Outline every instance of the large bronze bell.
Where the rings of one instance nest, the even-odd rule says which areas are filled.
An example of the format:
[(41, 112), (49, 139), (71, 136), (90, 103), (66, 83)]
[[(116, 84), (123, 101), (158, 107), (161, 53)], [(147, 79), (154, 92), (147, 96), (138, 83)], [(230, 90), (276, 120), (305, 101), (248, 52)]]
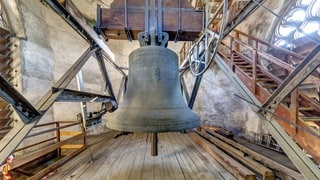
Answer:
[(199, 118), (186, 104), (182, 95), (178, 72), (178, 56), (172, 50), (159, 46), (152, 45), (142, 47), (132, 52), (129, 56), (129, 69), (127, 89), (123, 102), (119, 104), (119, 108), (115, 112), (110, 114), (106, 126), (112, 129), (128, 132), (143, 132), (152, 133), (159, 132), (182, 131), (187, 129), (191, 129), (199, 125)]

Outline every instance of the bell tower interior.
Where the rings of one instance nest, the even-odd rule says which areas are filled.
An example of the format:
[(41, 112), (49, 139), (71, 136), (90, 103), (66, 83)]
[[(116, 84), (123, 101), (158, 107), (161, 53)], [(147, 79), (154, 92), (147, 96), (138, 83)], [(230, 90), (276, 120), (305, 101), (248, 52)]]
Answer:
[(205, 179), (320, 179), (320, 29), (320, 0), (310, 0), (275, 1), (269, 0), (50, 0), (0, 0), (0, 163), (1, 169), (0, 178), (7, 179)]

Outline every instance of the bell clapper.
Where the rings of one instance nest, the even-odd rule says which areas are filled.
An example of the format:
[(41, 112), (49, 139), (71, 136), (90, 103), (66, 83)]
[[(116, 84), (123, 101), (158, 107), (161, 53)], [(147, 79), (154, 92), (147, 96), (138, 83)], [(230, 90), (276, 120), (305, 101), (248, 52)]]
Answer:
[(157, 133), (151, 133), (151, 156), (157, 156), (158, 154), (158, 140)]

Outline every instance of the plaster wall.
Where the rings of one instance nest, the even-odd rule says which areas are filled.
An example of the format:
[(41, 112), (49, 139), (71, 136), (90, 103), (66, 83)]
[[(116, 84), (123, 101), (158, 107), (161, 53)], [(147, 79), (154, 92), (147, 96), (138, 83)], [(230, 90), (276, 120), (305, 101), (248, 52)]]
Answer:
[[(205, 126), (214, 126), (223, 128), (231, 131), (237, 136), (243, 136), (249, 139), (253, 138), (256, 133), (265, 133), (267, 132), (263, 126), (262, 121), (257, 114), (253, 111), (248, 103), (236, 96), (237, 95), (241, 97), (241, 95), (218, 66), (218, 65), (213, 63), (209, 69), (204, 73), (202, 80), (196, 100), (193, 108), (195, 112), (197, 112), (200, 117), (201, 124)], [(190, 93), (191, 93), (195, 78), (190, 72), (185, 78)]]
[[(15, 57), (16, 65), (16, 70), (17, 74), (15, 86), (31, 104), (35, 105), (50, 88), (53, 82), (53, 58), (54, 54), (51, 46), (46, 36), (48, 32), (48, 26), (43, 18), (44, 10), (39, 7), (43, 6), (38, 1), (34, 1), (34, 3), (28, 3), (25, 1), (18, 1), (11, 1), (11, 5), (17, 2), (19, 16), (19, 20), (15, 19), (17, 21), (11, 21), (13, 29), (12, 30), (15, 37), (13, 37), (15, 46), (20, 51), (20, 57)], [(41, 120), (41, 123), (45, 123), (53, 121), (53, 110), (49, 109), (46, 114)], [(21, 145), (22, 146), (29, 145), (36, 140), (32, 138), (26, 138)], [(23, 29), (16, 29), (17, 25), (22, 25)], [(40, 141), (42, 138), (45, 139), (45, 137), (39, 137), (36, 141)], [(36, 131), (42, 129), (37, 127)]]

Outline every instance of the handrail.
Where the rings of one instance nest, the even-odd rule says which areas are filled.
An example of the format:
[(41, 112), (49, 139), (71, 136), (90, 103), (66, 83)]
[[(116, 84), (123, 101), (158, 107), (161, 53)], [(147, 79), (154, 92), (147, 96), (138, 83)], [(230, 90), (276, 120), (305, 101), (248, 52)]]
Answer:
[(281, 47), (275, 46), (275, 45), (270, 43), (254, 37), (248, 34), (235, 29), (232, 31), (234, 31), (239, 34), (247, 37), (250, 39), (255, 41), (272, 48), (283, 52), (283, 53), (287, 53), (286, 54), (302, 60), (304, 57), (301, 55), (286, 49)]
[(27, 136), (28, 138), (31, 137), (47, 133), (62, 129), (73, 126), (78, 125), (80, 124), (77, 122), (75, 123), (63, 126), (58, 126), (60, 127), (53, 128), (43, 131), (31, 134)]
[(238, 39), (234, 39), (233, 37), (233, 42), (238, 42), (236, 43), (241, 44), (247, 46), (245, 47), (253, 51), (256, 50), (258, 54), (258, 55), (262, 56), (268, 60), (269, 61), (289, 71), (291, 71), (295, 69), (295, 67), (291, 66), (292, 65), (286, 63), (280, 59), (273, 56), (257, 48), (253, 47), (249, 44), (242, 41)]
[[(17, 152), (28, 149), (34, 147), (38, 145), (45, 144), (43, 143), (49, 142), (53, 140), (59, 141), (60, 139), (59, 135), (60, 135), (59, 131), (62, 129), (67, 129), (65, 128), (76, 126), (80, 126), (80, 130), (78, 131), (82, 131), (84, 134), (84, 131), (80, 122), (74, 121), (61, 121), (57, 122), (52, 122), (40, 124), (35, 126), (35, 128), (40, 127), (48, 127), (52, 125), (56, 125), (56, 127), (47, 129), (45, 130), (28, 135), (26, 138), (28, 138), (41, 135), (47, 133), (52, 132), (56, 132), (58, 133), (54, 136), (38, 142), (32, 144), (24, 147), (22, 147), (16, 150), (15, 152)], [(66, 124), (68, 125), (60, 126), (60, 124)]]
[(280, 59), (274, 57), (269, 54), (264, 52), (260, 50), (257, 50), (258, 54), (259, 55), (270, 61), (275, 64), (291, 72), (292, 71), (296, 68), (294, 67), (289, 64), (285, 63), (285, 62), (280, 60)]

